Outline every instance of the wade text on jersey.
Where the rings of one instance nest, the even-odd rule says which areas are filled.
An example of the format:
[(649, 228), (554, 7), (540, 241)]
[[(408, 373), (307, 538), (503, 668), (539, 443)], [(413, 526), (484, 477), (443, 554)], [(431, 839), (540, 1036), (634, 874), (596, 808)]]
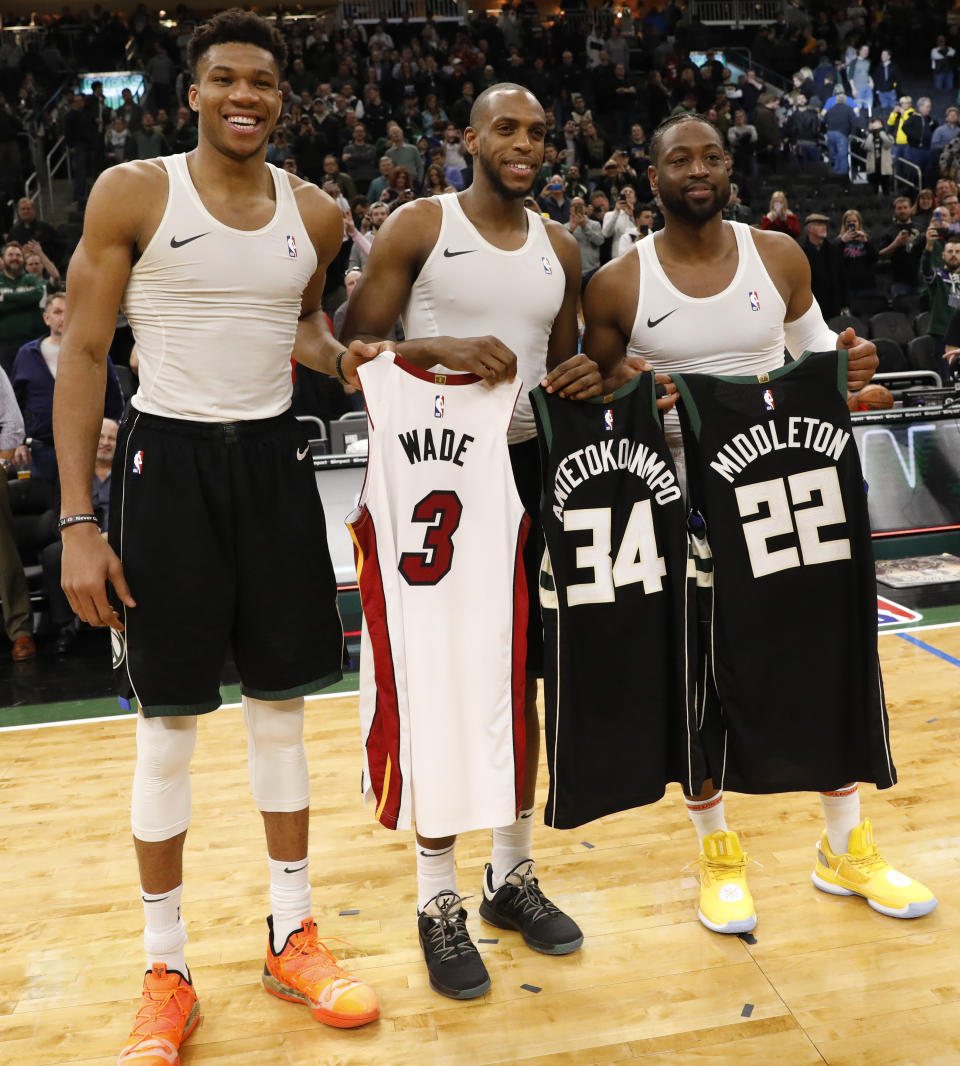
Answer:
[(410, 464), (433, 460), (448, 461), (460, 467), (464, 466), (463, 460), (469, 444), (475, 440), (474, 436), (464, 433), (458, 433), (451, 429), (446, 428), (441, 431), (438, 442), (437, 436), (431, 428), (427, 427), (422, 430), (412, 429), (397, 435)]

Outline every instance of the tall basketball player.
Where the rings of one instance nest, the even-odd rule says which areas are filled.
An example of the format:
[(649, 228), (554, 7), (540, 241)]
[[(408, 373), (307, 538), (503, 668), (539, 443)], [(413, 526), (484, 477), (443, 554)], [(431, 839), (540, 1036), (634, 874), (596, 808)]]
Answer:
[[(88, 623), (113, 627), (115, 662), (139, 701), (132, 820), (144, 908), (147, 971), (135, 1024), (119, 1062), (148, 1066), (179, 1062), (179, 1045), (198, 1022), (198, 1003), (184, 953), (187, 936), (181, 910), (183, 844), (191, 812), (189, 769), (199, 715), (220, 706), (219, 677), (230, 644), (242, 681), (251, 788), (266, 829), (272, 907), (263, 984), (275, 996), (306, 1004), (318, 1019), (336, 1027), (354, 1027), (379, 1017), (375, 993), (344, 973), (316, 937), (308, 873), (309, 778), (303, 741), (304, 696), (340, 677), (342, 638), (323, 517), (305, 435), (291, 413), (290, 355), (310, 367), (356, 380), (356, 364), (376, 354), (376, 347), (357, 343), (345, 352), (329, 333), (320, 305), (326, 267), (341, 246), (342, 220), (336, 206), (320, 189), (265, 164), (265, 150), (281, 109), (279, 82), (286, 58), (283, 38), (265, 20), (234, 10), (200, 26), (189, 43), (190, 105), (199, 115), (199, 145), (192, 153), (113, 167), (96, 182), (87, 207), (83, 237), (70, 265), (66, 332), (62, 344), (54, 417), (62, 484), (63, 584), (74, 611)], [(109, 545), (91, 519), (90, 493), (108, 348), (120, 302), (133, 327), (140, 358), (140, 386), (120, 432), (113, 475)], [(106, 581), (116, 593), (117, 612), (108, 599)]]
[[(652, 364), (669, 392), (658, 404), (668, 410), (678, 400), (669, 372), (756, 375), (782, 366), (785, 347), (792, 355), (840, 348), (848, 354), (848, 388), (857, 391), (869, 381), (878, 363), (874, 346), (847, 329), (839, 337), (829, 330), (811, 293), (809, 266), (793, 238), (723, 221), (720, 213), (730, 194), (722, 141), (715, 127), (699, 115), (686, 115), (664, 122), (652, 138), (649, 178), (662, 207), (666, 225), (653, 241), (636, 242), (637, 254), (623, 256), (597, 272), (585, 294), (585, 349), (603, 368), (622, 360), (604, 385), (606, 392)], [(819, 846), (813, 883), (831, 893), (859, 895), (881, 913), (906, 918), (928, 913), (937, 903), (926, 887), (890, 868), (876, 849), (869, 820), (861, 821), (858, 784), (838, 781), (836, 788), (820, 794), (827, 827)], [(728, 934), (753, 930), (757, 920), (745, 875), (746, 858), (736, 833), (727, 828), (722, 791), (710, 780), (698, 796), (686, 796), (688, 811), (701, 840), (699, 918), (708, 929)], [(667, 414), (665, 429), (679, 471), (683, 470), (683, 453), (676, 411)]]
[[(418, 201), (399, 210), (383, 227), (348, 310), (343, 337), (383, 338), (401, 313), (407, 339), (398, 346), (403, 359), (425, 369), (436, 365), (481, 374), (491, 384), (519, 375), (524, 384), (509, 427), (510, 458), (521, 501), (535, 523), (539, 505), (539, 459), (534, 418), (527, 393), (545, 377), (548, 358), (557, 366), (549, 378), (552, 389), (576, 399), (600, 392), (596, 365), (576, 352), (580, 267), (577, 246), (564, 228), (523, 207), (542, 161), (546, 128), (544, 111), (528, 89), (505, 82), (485, 90), (475, 101), (464, 141), (475, 162), (473, 184), (465, 192)], [(543, 539), (538, 527), (527, 539), (524, 561), (530, 600), (525, 701), (526, 763), (520, 814), (515, 823), (494, 829), (491, 863), (486, 867), (480, 913), (489, 923), (519, 930), (528, 945), (544, 953), (561, 954), (575, 950), (583, 940), (578, 926), (546, 898), (538, 885), (531, 853), (532, 822), (539, 749), (539, 722), (536, 707), (537, 676), (542, 674), (542, 641), (537, 572)], [(468, 934), (455, 878), (454, 837), (417, 836), (418, 907), (420, 936), (433, 988), (458, 999), (482, 994), (490, 980)], [(449, 758), (470, 759), (470, 752), (450, 752)], [(457, 706), (442, 709), (456, 715)]]

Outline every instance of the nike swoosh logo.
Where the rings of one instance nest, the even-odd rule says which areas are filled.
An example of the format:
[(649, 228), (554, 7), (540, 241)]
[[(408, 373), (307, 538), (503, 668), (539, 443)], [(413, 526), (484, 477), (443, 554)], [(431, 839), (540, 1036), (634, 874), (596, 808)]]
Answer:
[(149, 899), (142, 895), (143, 902), (148, 903), (157, 903), (167, 899), (169, 895), (165, 896), (155, 899)]
[(454, 257), (466, 254), (469, 254), (478, 250), (479, 249), (471, 249), (459, 251), (450, 251), (449, 249), (445, 249), (443, 253), (444, 257)]
[(532, 813), (524, 813), (520, 815), (521, 820), (522, 819), (528, 819), (532, 817)]
[(297, 868), (290, 868), (284, 867), (284, 872), (289, 873), (298, 872), (304, 869), (308, 864), (308, 862)]
[(178, 241), (175, 237), (171, 237), (170, 244), (170, 248), (177, 249), (205, 236), (208, 235), (209, 231), (180, 241)]
[(653, 328), (665, 319), (674, 313), (679, 308), (674, 308), (673, 310), (658, 318), (653, 320), (648, 317), (647, 322), (647, 328)]
[(298, 447), (297, 452), (297, 459), (302, 460), (306, 457), (309, 452), (309, 446), (301, 451)]

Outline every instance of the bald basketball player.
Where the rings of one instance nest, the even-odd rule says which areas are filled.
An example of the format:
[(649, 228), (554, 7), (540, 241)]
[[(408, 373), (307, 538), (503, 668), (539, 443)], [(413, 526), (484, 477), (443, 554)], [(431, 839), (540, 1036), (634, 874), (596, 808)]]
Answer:
[[(666, 226), (652, 241), (637, 242), (636, 251), (612, 262), (596, 273), (586, 292), (584, 349), (602, 368), (617, 367), (603, 382), (609, 392), (652, 365), (668, 393), (657, 405), (668, 411), (678, 400), (669, 372), (760, 375), (782, 365), (784, 346), (794, 355), (837, 348), (848, 352), (848, 388), (855, 392), (868, 383), (878, 364), (874, 345), (847, 329), (838, 336), (829, 330), (811, 293), (809, 265), (798, 245), (787, 235), (755, 230), (720, 218), (730, 190), (724, 159), (724, 145), (716, 128), (700, 115), (683, 115), (663, 122), (650, 142), (649, 181), (662, 206)], [(831, 893), (860, 895), (882, 913), (905, 918), (927, 914), (938, 902), (924, 886), (889, 867), (876, 850), (869, 820), (862, 822), (857, 783), (837, 782), (837, 789), (820, 795), (826, 823), (813, 883)], [(746, 859), (736, 833), (727, 828), (722, 791), (709, 780), (699, 796), (686, 798), (687, 808), (701, 841), (699, 918), (708, 929), (724, 933), (749, 932), (758, 921), (745, 876)], [(679, 472), (683, 474), (683, 450), (675, 411), (666, 415), (665, 430)]]
[[(374, 340), (386, 337), (399, 314), (403, 316), (406, 340), (397, 347), (403, 358), (421, 368), (442, 367), (481, 374), (491, 385), (519, 374), (524, 384), (507, 436), (519, 495), (535, 526), (527, 540), (524, 560), (530, 603), (525, 701), (526, 763), (520, 816), (513, 825), (494, 828), (492, 859), (485, 872), (480, 915), (493, 924), (519, 930), (528, 945), (543, 953), (562, 954), (578, 949), (583, 937), (577, 925), (546, 898), (538, 884), (531, 852), (532, 823), (539, 750), (539, 722), (536, 707), (537, 677), (542, 675), (542, 631), (538, 593), (538, 567), (543, 545), (539, 524), (539, 457), (535, 425), (527, 393), (544, 378), (548, 361), (554, 368), (548, 380), (565, 397), (582, 398), (599, 393), (600, 377), (593, 362), (577, 354), (577, 300), (580, 283), (579, 246), (564, 228), (523, 207), (542, 163), (547, 126), (542, 108), (530, 91), (506, 82), (486, 89), (475, 101), (463, 140), (474, 161), (473, 184), (465, 192), (421, 200), (403, 207), (384, 224), (350, 303), (342, 337)], [(417, 835), (418, 926), (432, 987), (455, 999), (481, 995), (489, 985), (488, 974), (467, 932), (455, 874), (454, 838)], [(451, 752), (450, 758), (469, 758), (469, 753)]]
[[(271, 918), (262, 983), (275, 996), (307, 1005), (316, 1018), (339, 1029), (361, 1025), (380, 1015), (373, 989), (344, 973), (316, 935), (308, 873), (309, 779), (303, 742), (304, 695), (341, 677), (342, 637), (323, 515), (305, 433), (291, 414), (290, 358), (358, 385), (355, 367), (378, 350), (359, 341), (346, 350), (330, 335), (320, 303), (327, 266), (341, 247), (342, 219), (335, 202), (314, 186), (265, 163), (266, 148), (282, 107), (279, 83), (287, 52), (277, 29), (255, 15), (233, 10), (200, 25), (189, 44), (190, 106), (199, 116), (199, 146), (189, 154), (123, 164), (103, 172), (90, 195), (81, 242), (70, 264), (67, 317), (58, 370), (54, 423), (62, 486), (63, 585), (74, 611), (88, 623), (113, 627), (115, 662), (139, 701), (132, 820), (145, 916), (146, 975), (135, 1025), (118, 1061), (143, 1066), (170, 1066), (200, 1015), (184, 952), (187, 936), (181, 910), (183, 845), (191, 814), (189, 771), (199, 715), (217, 708), (224, 655), (230, 644), (241, 677), (252, 795), (263, 815), (270, 869)], [(133, 328), (140, 360), (140, 386), (120, 432), (112, 478), (109, 544), (99, 537), (89, 496), (101, 416), (106, 357), (121, 303)], [(108, 601), (107, 582), (116, 593), (119, 611)]]

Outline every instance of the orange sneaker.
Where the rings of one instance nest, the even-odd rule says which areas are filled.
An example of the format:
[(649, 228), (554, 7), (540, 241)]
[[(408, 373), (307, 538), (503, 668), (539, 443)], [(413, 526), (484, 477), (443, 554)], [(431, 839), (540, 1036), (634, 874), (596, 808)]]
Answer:
[(274, 954), (272, 915), (267, 920), (270, 931), (262, 981), (267, 991), (280, 998), (306, 1004), (317, 1019), (326, 1024), (340, 1028), (357, 1027), (377, 1019), (380, 1013), (376, 993), (367, 985), (343, 972), (334, 956), (318, 939), (316, 924), (312, 918), (305, 919), (300, 929), (290, 934), (279, 954)]
[(145, 976), (141, 1003), (129, 1041), (119, 1055), (118, 1066), (180, 1066), (179, 1051), (181, 1044), (195, 1028), (199, 1020), (199, 1005), (193, 984), (176, 971), (167, 972), (164, 963), (155, 963)]

